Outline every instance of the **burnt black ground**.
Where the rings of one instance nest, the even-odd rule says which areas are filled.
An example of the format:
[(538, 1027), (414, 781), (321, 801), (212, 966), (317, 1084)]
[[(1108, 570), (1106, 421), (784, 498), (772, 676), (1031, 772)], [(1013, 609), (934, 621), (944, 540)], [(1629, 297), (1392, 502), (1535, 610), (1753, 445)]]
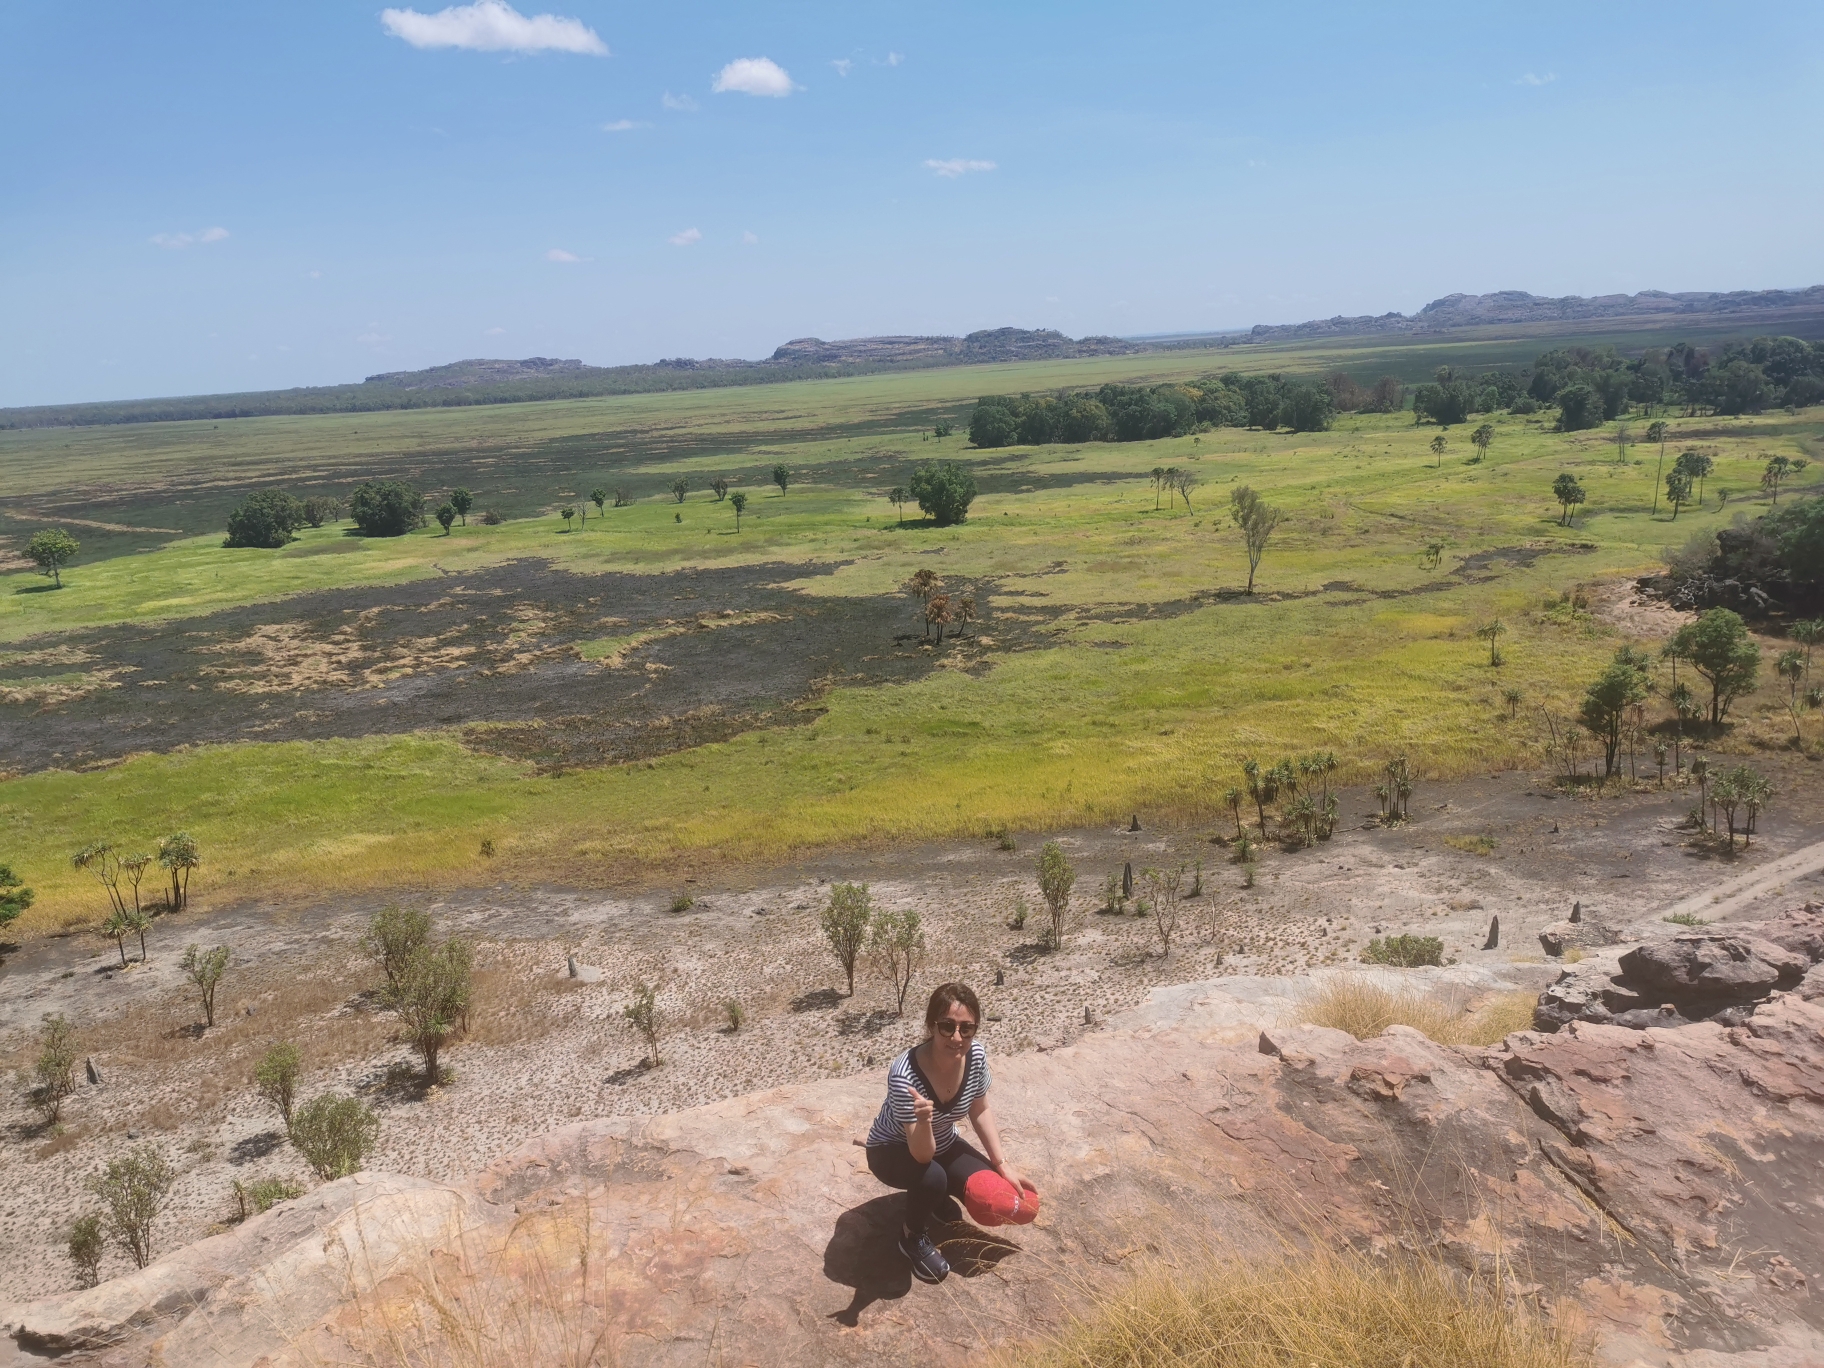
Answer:
[[(86, 651), (85, 671), (116, 670), (111, 686), (57, 706), (0, 705), (0, 767), (16, 772), (89, 766), (133, 753), (209, 743), (319, 739), (460, 726), (469, 745), (554, 768), (638, 759), (731, 735), (764, 720), (808, 715), (795, 709), (835, 683), (876, 684), (914, 680), (935, 667), (941, 652), (965, 652), (974, 667), (987, 667), (971, 638), (924, 646), (906, 597), (815, 597), (777, 586), (805, 576), (805, 566), (769, 565), (650, 574), (577, 574), (531, 559), (404, 585), (326, 591), (186, 620), (59, 634), (55, 644)], [(619, 669), (579, 658), (576, 643), (654, 630), (678, 632), (637, 648)], [(1045, 623), (993, 622), (996, 653), (1037, 642)], [(282, 633), (287, 655), (264, 659), (257, 648), (260, 628)], [(993, 616), (993, 587), (980, 586), (984, 620)], [(763, 619), (717, 626), (730, 613)], [(28, 681), (31, 671), (8, 671), (10, 684)]]

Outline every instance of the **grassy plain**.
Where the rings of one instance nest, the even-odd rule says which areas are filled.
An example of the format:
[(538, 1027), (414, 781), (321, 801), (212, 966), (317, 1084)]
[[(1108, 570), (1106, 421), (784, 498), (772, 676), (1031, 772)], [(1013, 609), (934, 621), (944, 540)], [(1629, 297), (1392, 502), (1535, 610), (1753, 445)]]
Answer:
[[(50, 593), (29, 573), (0, 578), (0, 674), (75, 629), (193, 616), (318, 588), (385, 584), (524, 557), (585, 573), (734, 565), (776, 566), (778, 579), (814, 594), (890, 593), (920, 566), (983, 596), (989, 669), (933, 646), (945, 664), (914, 684), (832, 688), (781, 724), (641, 763), (547, 774), (469, 751), (454, 731), (180, 749), (81, 772), (50, 770), (0, 779), (0, 851), (40, 892), (20, 929), (37, 932), (97, 918), (100, 890), (68, 865), (71, 850), (103, 837), (137, 848), (182, 827), (204, 843), (204, 899), (280, 891), (462, 885), (505, 878), (664, 881), (711, 863), (776, 861), (817, 847), (1092, 824), (1142, 812), (1160, 820), (1211, 820), (1242, 759), (1329, 748), (1358, 781), (1399, 750), (1437, 777), (1539, 760), (1538, 707), (1568, 708), (1619, 635), (1591, 616), (1545, 606), (1566, 589), (1652, 570), (1668, 547), (1762, 504), (1756, 485), (1767, 455), (1815, 449), (1819, 415), (1674, 420), (1667, 458), (1694, 444), (1716, 455), (1704, 509), (1651, 514), (1657, 448), (1617, 452), (1608, 430), (1560, 436), (1535, 419), (1501, 417), (1485, 462), (1456, 428), (1440, 467), (1411, 416), (1344, 416), (1331, 432), (1296, 436), (1230, 429), (1171, 441), (981, 452), (920, 438), (935, 416), (961, 416), (975, 394), (1254, 368), (1331, 369), (1336, 353), (1235, 350), (870, 376), (798, 385), (456, 410), (0, 434), (13, 516), (81, 505), (116, 526), (176, 527), (265, 483), (340, 488), (371, 474), (406, 474), (433, 491), (468, 482), (479, 502), (524, 515), (375, 544), (323, 528), (281, 552), (222, 550), (219, 531), (161, 540), (109, 533)], [(970, 460), (984, 490), (962, 527), (899, 526), (882, 494), (927, 455)], [(1248, 483), (1286, 510), (1250, 600), (1241, 542), (1226, 518), (1227, 492)], [(647, 496), (569, 533), (550, 509), (623, 481)], [(753, 498), (737, 535), (731, 508), (697, 491), (681, 506), (657, 492), (678, 472), (700, 486), (725, 473)], [(1201, 479), (1189, 509), (1157, 501), (1146, 472), (1158, 465), (1190, 466)], [(1562, 528), (1549, 486), (1567, 468), (1590, 492), (1574, 526)], [(1397, 348), (1347, 348), (1350, 370), (1365, 377), (1406, 368)], [(997, 626), (1023, 620), (1048, 633), (1041, 650), (997, 650)], [(1474, 362), (1530, 359), (1542, 342), (1481, 343)], [(1507, 624), (1498, 668), (1473, 629), (1494, 616)], [(1774, 713), (1771, 692), (1742, 711), (1750, 730)], [(639, 648), (612, 637), (578, 652), (587, 659)], [(796, 472), (788, 495), (766, 483), (775, 460)], [(1446, 543), (1436, 568), (1420, 554), (1430, 541)], [(1502, 694), (1512, 687), (1525, 699), (1516, 719)]]

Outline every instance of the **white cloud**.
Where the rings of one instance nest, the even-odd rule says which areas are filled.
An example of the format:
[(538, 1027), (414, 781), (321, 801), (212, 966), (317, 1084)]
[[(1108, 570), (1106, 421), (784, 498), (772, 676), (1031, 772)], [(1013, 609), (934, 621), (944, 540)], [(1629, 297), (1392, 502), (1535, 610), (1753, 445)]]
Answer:
[(744, 245), (756, 245), (760, 242), (758, 236), (751, 231), (744, 231), (741, 236), (741, 243)]
[(677, 247), (687, 247), (701, 241), (703, 236), (700, 230), (693, 226), (672, 235), (667, 239), (670, 244)]
[(378, 331), (379, 325), (375, 323), (370, 323), (365, 331), (354, 339), (359, 343), (371, 346), (378, 346), (392, 340), (390, 336)]
[(574, 264), (580, 262), (582, 258), (564, 249), (553, 247), (546, 252), (545, 259), (551, 262), (563, 264)]
[(896, 67), (902, 63), (904, 59), (903, 54), (896, 52), (889, 52), (885, 61), (885, 65), (892, 67)]
[(1516, 79), (1515, 84), (1533, 87), (1538, 87), (1553, 83), (1556, 79), (1555, 74), (1549, 72), (1542, 76), (1536, 74), (1532, 72), (1528, 72)]
[(696, 112), (701, 106), (689, 95), (674, 95), (667, 90), (661, 97), (661, 106), (668, 110), (683, 112)]
[(829, 64), (837, 70), (838, 74), (846, 78), (852, 69), (854, 64), (850, 59), (836, 59)]
[(984, 172), (996, 170), (998, 165), (994, 161), (955, 158), (951, 159), (928, 159), (922, 164), (942, 178), (956, 178), (972, 172)]
[(782, 98), (788, 96), (795, 87), (788, 73), (767, 57), (737, 59), (728, 63), (714, 78), (712, 89), (718, 93), (736, 92), (756, 96)]
[(486, 329), (484, 335), (491, 336), (502, 335), (507, 331), (502, 327), (497, 326)]
[(647, 128), (652, 126), (649, 122), (632, 120), (625, 118), (601, 125), (604, 132), (617, 133)]
[(308, 278), (315, 280), (322, 278), (322, 272), (319, 270), (312, 270), (307, 273)]
[(194, 245), (212, 244), (227, 239), (230, 235), (227, 229), (217, 226), (204, 229), (197, 232), (161, 233), (155, 235), (149, 240), (152, 244), (171, 250), (182, 250)]
[(526, 17), (501, 0), (477, 0), (470, 5), (449, 7), (430, 15), (411, 9), (384, 9), (380, 17), (387, 32), (420, 49), (455, 48), (479, 51), (505, 51), (522, 52), (557, 51), (600, 56), (610, 55), (606, 44), (580, 20), (548, 14)]

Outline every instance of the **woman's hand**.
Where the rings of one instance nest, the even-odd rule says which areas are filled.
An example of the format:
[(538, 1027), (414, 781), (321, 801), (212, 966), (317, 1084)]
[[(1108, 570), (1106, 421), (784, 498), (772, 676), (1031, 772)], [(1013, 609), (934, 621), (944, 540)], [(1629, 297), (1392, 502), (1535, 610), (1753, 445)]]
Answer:
[(1024, 1177), (1022, 1173), (1009, 1163), (1004, 1161), (995, 1166), (1000, 1175), (1016, 1188), (1036, 1192), (1036, 1187)]
[(913, 1098), (914, 1124), (927, 1124), (931, 1122), (934, 1112), (934, 1102), (909, 1086), (907, 1090)]

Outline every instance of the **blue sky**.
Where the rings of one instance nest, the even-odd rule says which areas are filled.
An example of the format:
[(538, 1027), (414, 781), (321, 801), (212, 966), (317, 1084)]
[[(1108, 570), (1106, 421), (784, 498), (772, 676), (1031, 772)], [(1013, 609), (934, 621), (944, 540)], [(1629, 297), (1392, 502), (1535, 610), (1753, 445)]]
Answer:
[(1236, 4), (610, 4), (594, 0), (471, 7), (127, 1), (11, 0), (1, 8), (0, 405), (330, 383), (472, 356), (562, 355), (603, 365), (681, 355), (763, 356), (785, 339), (1025, 325), (1134, 335), (1413, 308), (1452, 290), (1560, 293), (1799, 286), (1824, 282), (1824, 183), (1812, 165), (1824, 115), (1824, 5), (1773, 0), (1751, 7), (1670, 3)]

